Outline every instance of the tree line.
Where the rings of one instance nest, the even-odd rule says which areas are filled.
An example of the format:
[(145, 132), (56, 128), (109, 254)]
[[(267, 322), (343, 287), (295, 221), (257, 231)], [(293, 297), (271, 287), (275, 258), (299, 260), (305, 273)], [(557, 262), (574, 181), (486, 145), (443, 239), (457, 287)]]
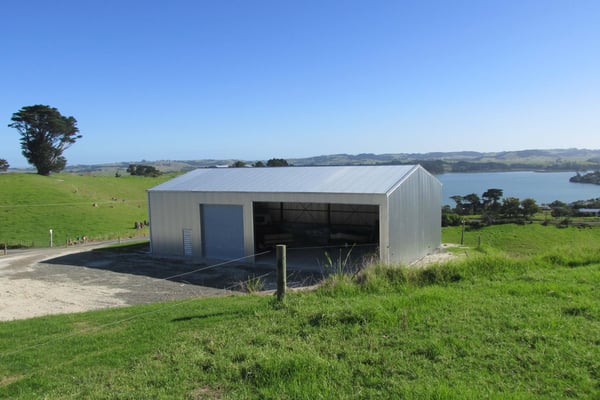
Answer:
[(589, 210), (592, 209), (600, 209), (600, 197), (595, 199), (583, 200), (579, 200), (568, 204), (557, 200), (549, 204), (550, 209), (552, 217), (566, 217), (564, 218), (573, 217), (577, 217), (590, 215)]
[[(522, 223), (531, 221), (532, 217), (541, 210), (534, 199), (528, 198), (521, 200), (515, 197), (509, 197), (503, 198), (503, 189), (491, 188), (486, 191), (480, 196), (474, 193), (463, 195), (457, 195), (449, 197), (455, 202), (454, 208), (446, 204), (442, 209), (442, 226), (458, 226), (468, 219), (471, 224), (481, 224)], [(599, 214), (596, 210), (600, 210), (600, 198), (585, 200), (579, 200), (569, 204), (556, 200), (545, 206), (552, 217), (565, 219), (560, 223), (568, 225), (570, 217), (579, 217)]]
[[(290, 166), (287, 160), (280, 158), (272, 158), (267, 161), (266, 165), (263, 161), (258, 161), (250, 165), (255, 168), (266, 167), (285, 167)], [(228, 166), (231, 168), (241, 168), (248, 167), (248, 164), (246, 162), (237, 160)]]
[(509, 197), (503, 198), (503, 190), (496, 188), (490, 188), (480, 196), (475, 193), (464, 195), (456, 195), (449, 197), (456, 203), (455, 208), (447, 205), (442, 208), (442, 226), (460, 225), (464, 220), (464, 216), (480, 215), (480, 222), (487, 224), (491, 224), (513, 222), (523, 222), (531, 220), (532, 216), (539, 212), (540, 209), (535, 200), (530, 198), (522, 200), (515, 197)]

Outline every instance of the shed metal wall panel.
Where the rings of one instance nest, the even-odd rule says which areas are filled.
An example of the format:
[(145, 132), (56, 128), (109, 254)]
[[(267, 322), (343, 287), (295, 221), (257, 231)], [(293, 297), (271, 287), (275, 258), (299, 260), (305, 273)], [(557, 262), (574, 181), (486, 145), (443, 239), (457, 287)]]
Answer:
[(149, 195), (149, 202), (150, 236), (152, 247), (152, 252), (156, 254), (172, 256), (184, 256), (182, 232), (184, 229), (191, 230), (192, 244), (192, 254), (200, 255), (202, 249), (199, 245), (200, 237), (200, 218), (197, 209), (198, 205), (191, 202), (188, 196), (179, 196), (166, 192), (156, 192)]
[(440, 246), (441, 242), (441, 183), (422, 168), (416, 170), (409, 176), (389, 196), (389, 262), (396, 263), (410, 263), (422, 257)]

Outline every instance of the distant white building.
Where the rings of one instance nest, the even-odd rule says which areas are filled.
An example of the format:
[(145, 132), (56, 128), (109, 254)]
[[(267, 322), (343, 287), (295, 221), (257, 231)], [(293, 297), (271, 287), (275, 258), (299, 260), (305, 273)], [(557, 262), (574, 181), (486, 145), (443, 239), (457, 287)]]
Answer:
[(409, 263), (437, 249), (441, 243), (441, 183), (423, 168), (418, 166), (361, 166), (197, 169), (148, 190), (151, 248), (154, 255), (200, 258), (231, 259), (252, 255), (279, 243), (287, 244), (290, 248), (344, 244), (371, 244), (378, 249), (380, 259), (386, 263)]
[(600, 216), (600, 209), (596, 208), (581, 208), (576, 211), (581, 214), (593, 216)]

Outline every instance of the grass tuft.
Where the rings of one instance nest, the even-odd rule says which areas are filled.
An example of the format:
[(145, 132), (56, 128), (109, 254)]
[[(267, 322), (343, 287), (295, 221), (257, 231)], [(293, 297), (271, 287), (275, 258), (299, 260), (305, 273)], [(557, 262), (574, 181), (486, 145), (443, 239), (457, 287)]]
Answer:
[(247, 280), (240, 283), (240, 286), (242, 290), (248, 293), (253, 294), (260, 292), (265, 287), (265, 283), (264, 278), (260, 276), (250, 275)]
[(579, 267), (600, 263), (600, 248), (578, 246), (574, 248), (569, 246), (570, 247), (561, 247), (541, 256), (541, 262), (556, 266)]

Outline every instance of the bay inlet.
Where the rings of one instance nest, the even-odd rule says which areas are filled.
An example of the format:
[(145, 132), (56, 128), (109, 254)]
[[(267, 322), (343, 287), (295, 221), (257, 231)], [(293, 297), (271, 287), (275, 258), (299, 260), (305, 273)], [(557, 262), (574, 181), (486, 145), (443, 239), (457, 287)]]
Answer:
[(557, 200), (567, 203), (579, 200), (586, 200), (600, 197), (600, 185), (573, 183), (569, 182), (569, 178), (574, 176), (577, 172), (548, 172), (519, 171), (515, 172), (473, 173), (452, 173), (435, 175), (443, 183), (442, 196), (442, 204), (454, 206), (455, 202), (450, 197), (456, 195), (462, 196), (474, 193), (481, 197), (484, 192), (491, 188), (503, 189), (503, 197), (516, 197), (522, 200), (526, 198), (534, 198), (539, 205), (550, 203)]

